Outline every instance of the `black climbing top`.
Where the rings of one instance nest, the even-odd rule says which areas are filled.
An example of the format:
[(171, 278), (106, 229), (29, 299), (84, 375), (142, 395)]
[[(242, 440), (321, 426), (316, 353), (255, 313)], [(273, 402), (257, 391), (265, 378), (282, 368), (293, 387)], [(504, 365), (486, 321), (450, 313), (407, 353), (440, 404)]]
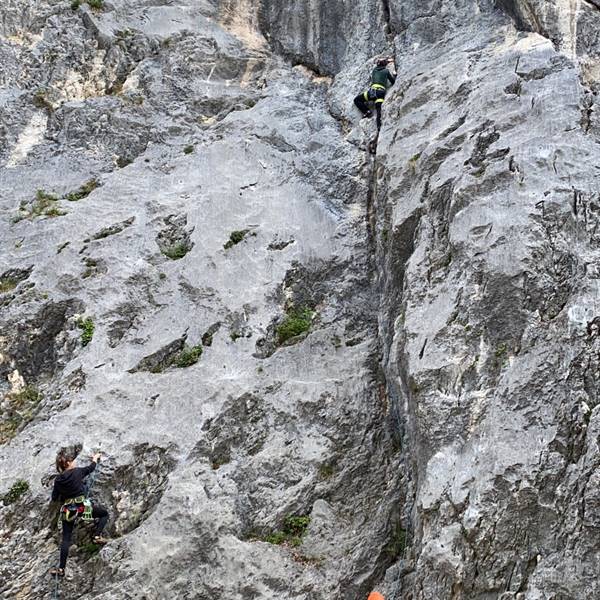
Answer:
[(394, 84), (395, 80), (395, 76), (384, 66), (377, 66), (373, 71), (371, 76), (372, 84), (376, 84), (388, 87), (387, 86), (387, 83)]
[(97, 463), (93, 462), (86, 467), (69, 469), (58, 475), (54, 482), (54, 487), (52, 493), (52, 501), (63, 500), (77, 497), (85, 494), (85, 486), (84, 479), (96, 469)]

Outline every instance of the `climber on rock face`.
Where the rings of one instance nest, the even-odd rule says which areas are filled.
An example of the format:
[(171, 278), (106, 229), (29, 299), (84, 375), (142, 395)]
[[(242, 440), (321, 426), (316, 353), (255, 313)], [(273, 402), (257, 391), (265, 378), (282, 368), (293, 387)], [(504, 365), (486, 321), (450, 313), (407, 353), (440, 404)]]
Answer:
[(101, 458), (101, 454), (93, 454), (91, 464), (85, 467), (76, 467), (76, 456), (60, 451), (56, 459), (56, 467), (59, 474), (55, 479), (52, 494), (52, 502), (61, 501), (60, 518), (62, 525), (62, 537), (59, 567), (51, 570), (51, 574), (60, 577), (64, 576), (65, 567), (75, 525), (79, 519), (95, 521), (95, 533), (93, 539), (94, 543), (100, 545), (109, 542), (101, 534), (108, 520), (108, 512), (103, 506), (93, 505), (86, 496), (86, 479), (96, 468)]
[(383, 59), (378, 59), (377, 64), (371, 75), (371, 83), (369, 88), (354, 99), (354, 103), (363, 114), (364, 117), (372, 117), (372, 111), (371, 106), (374, 102), (377, 116), (377, 129), (381, 129), (381, 112), (388, 85), (393, 85), (397, 77), (387, 68), (392, 59), (388, 58)]

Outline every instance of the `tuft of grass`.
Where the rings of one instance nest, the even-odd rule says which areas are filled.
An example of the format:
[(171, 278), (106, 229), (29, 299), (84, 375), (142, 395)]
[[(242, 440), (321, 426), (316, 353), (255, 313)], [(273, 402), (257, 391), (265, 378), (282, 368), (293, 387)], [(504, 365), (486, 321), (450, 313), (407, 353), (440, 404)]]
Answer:
[(57, 217), (66, 215), (66, 212), (59, 209), (60, 208), (54, 207), (50, 208), (44, 212), (44, 216), (53, 217)]
[(302, 308), (289, 310), (284, 320), (277, 328), (277, 340), (280, 345), (284, 343), (290, 339), (308, 331), (310, 327), (314, 313), (313, 311), (306, 307)]
[(82, 330), (81, 337), (81, 342), (84, 347), (88, 345), (92, 340), (95, 328), (95, 325), (91, 317), (84, 318), (80, 318), (77, 322), (77, 326)]
[(321, 479), (329, 479), (334, 475), (335, 471), (334, 466), (331, 464), (323, 464), (319, 466), (319, 475)]
[(33, 99), (33, 103), (37, 108), (45, 110), (49, 112), (53, 112), (54, 107), (48, 98), (48, 90), (44, 88), (39, 88), (34, 94)]
[(40, 189), (36, 193), (35, 199), (28, 206), (26, 202), (21, 203), (19, 214), (12, 221), (17, 222), (26, 219), (30, 219), (43, 216), (52, 217), (64, 216), (66, 213), (58, 208), (56, 204), (59, 199), (56, 195)]
[(116, 163), (119, 168), (124, 168), (129, 165), (133, 163), (133, 159), (129, 157), (125, 156), (120, 156), (116, 158)]
[(194, 145), (189, 144), (191, 145), (186, 145), (183, 150), (184, 154), (189, 154), (193, 153), (195, 148)]
[(310, 523), (310, 517), (305, 515), (294, 516), (290, 516), (285, 517), (282, 528), (267, 535), (262, 538), (265, 542), (277, 545), (289, 545), (293, 547), (297, 547), (301, 545), (303, 538)]
[(81, 4), (81, 0), (72, 0), (70, 5), (72, 10), (75, 11), (79, 9)]
[(101, 545), (93, 543), (94, 542), (90, 542), (81, 546), (81, 550), (87, 555), (91, 557), (99, 553), (102, 547)]
[(27, 481), (20, 479), (15, 482), (11, 487), (7, 493), (3, 496), (2, 500), (5, 506), (12, 504), (19, 500), (30, 488), (29, 484)]
[(249, 232), (248, 228), (245, 230), (236, 230), (231, 232), (229, 240), (224, 244), (224, 249), (227, 250), (240, 243), (245, 237)]
[(503, 343), (499, 345), (495, 351), (495, 354), (496, 358), (500, 358), (504, 357), (507, 353), (508, 352), (508, 348), (506, 344)]
[(414, 172), (416, 170), (416, 166), (421, 156), (421, 153), (417, 153), (410, 158), (408, 162), (410, 170)]
[(172, 260), (178, 260), (184, 257), (189, 251), (189, 247), (185, 242), (181, 242), (172, 246), (165, 248), (161, 250), (164, 255)]
[(86, 2), (92, 9), (97, 10), (101, 10), (104, 6), (104, 1), (102, 0), (86, 0)]
[(197, 363), (201, 356), (204, 348), (200, 345), (191, 347), (186, 347), (179, 353), (174, 362), (174, 366), (178, 368), (185, 368), (193, 365)]
[(5, 278), (0, 278), (0, 293), (5, 293), (14, 289), (15, 289), (18, 283), (16, 279), (7, 277)]
[(79, 188), (75, 191), (68, 193), (65, 197), (65, 199), (72, 202), (81, 200), (86, 197), (100, 185), (96, 179), (91, 179), (85, 183)]
[(54, 194), (52, 194), (40, 189), (36, 193), (36, 197), (30, 208), (30, 217), (49, 216), (58, 216), (55, 212), (61, 212), (56, 210), (55, 203), (60, 199)]

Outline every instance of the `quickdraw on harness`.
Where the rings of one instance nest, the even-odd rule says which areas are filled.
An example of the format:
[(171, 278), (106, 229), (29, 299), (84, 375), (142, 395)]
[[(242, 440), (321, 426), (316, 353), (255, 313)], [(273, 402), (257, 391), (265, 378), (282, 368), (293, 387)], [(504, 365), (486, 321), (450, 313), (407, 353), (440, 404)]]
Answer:
[(70, 522), (75, 522), (80, 519), (84, 521), (90, 521), (94, 520), (92, 514), (92, 505), (91, 501), (88, 497), (98, 472), (98, 467), (88, 476), (85, 490), (85, 494), (77, 497), (66, 500), (61, 507), (59, 512), (58, 525), (60, 527), (63, 521)]
[(383, 103), (386, 91), (386, 87), (380, 84), (373, 83), (367, 91), (364, 92), (364, 97), (366, 101), (371, 101), (376, 103)]
[(92, 504), (89, 499), (82, 495), (75, 498), (68, 499), (61, 507), (59, 515), (59, 522), (73, 522), (78, 520), (89, 521), (93, 520), (92, 511)]

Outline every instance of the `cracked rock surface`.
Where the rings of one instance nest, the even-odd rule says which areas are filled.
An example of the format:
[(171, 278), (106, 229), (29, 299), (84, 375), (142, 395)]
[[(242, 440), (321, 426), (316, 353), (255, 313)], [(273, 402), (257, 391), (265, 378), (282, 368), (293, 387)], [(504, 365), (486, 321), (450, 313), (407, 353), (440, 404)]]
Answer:
[[(0, 0), (0, 445), (0, 597), (50, 600), (54, 590), (46, 572), (58, 559), (57, 507), (48, 507), (55, 452), (66, 444), (83, 443), (82, 458), (97, 449), (105, 454), (91, 496), (110, 510), (109, 545), (95, 549), (87, 527), (78, 525), (61, 597), (94, 599), (363, 600), (376, 588), (389, 600), (573, 600), (600, 597), (597, 574), (600, 549), (600, 418), (597, 381), (600, 374), (598, 122), (600, 4), (594, 1), (490, 0), (360, 0), (352, 5), (336, 0), (104, 0), (100, 8), (63, 0)], [(399, 79), (387, 97), (375, 155), (367, 153), (375, 123), (360, 119), (352, 104), (379, 55), (394, 55)]]

